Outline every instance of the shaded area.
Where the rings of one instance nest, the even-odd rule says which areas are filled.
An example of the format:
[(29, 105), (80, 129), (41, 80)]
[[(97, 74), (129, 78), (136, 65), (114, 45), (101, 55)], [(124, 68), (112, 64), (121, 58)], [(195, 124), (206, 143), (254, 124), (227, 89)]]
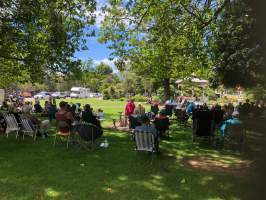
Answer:
[(31, 138), (26, 138), (25, 141), (17, 140), (13, 137), (7, 139), (1, 136), (0, 141), (0, 149), (1, 153), (0, 160), (0, 185), (1, 199), (104, 199), (195, 199), (199, 200), (208, 199), (241, 199), (242, 188), (245, 184), (242, 179), (231, 176), (227, 174), (213, 171), (193, 170), (188, 167), (182, 165), (181, 160), (189, 156), (209, 156), (209, 155), (221, 157), (226, 156), (238, 156), (227, 150), (219, 150), (208, 148), (203, 149), (199, 148), (197, 144), (192, 144), (190, 130), (173, 126), (171, 141), (162, 141), (162, 155), (158, 157), (154, 156), (153, 159), (149, 153), (138, 153), (134, 151), (134, 143), (130, 140), (130, 136), (124, 133), (112, 131), (106, 131), (104, 137), (107, 137), (110, 144), (109, 149), (104, 149), (96, 148), (95, 151), (86, 151), (75, 146), (67, 150), (64, 145), (59, 145), (55, 148), (52, 147), (52, 139), (45, 140), (39, 139), (34, 143)]

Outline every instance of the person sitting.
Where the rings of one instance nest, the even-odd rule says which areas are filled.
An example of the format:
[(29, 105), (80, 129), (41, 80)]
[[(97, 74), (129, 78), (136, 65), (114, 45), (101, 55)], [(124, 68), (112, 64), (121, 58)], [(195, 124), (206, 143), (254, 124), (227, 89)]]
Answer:
[(54, 100), (53, 102), (49, 102), (50, 104), (50, 106), (48, 108), (48, 118), (51, 123), (54, 118), (55, 120), (55, 115), (57, 111), (56, 103)]
[[(26, 108), (25, 107), (24, 112), (22, 116), (30, 121), (33, 126), (32, 128), (34, 129), (37, 128), (37, 129), (42, 131), (44, 135), (44, 137), (48, 137), (48, 135), (46, 131), (49, 127), (50, 126), (50, 122), (47, 120), (40, 121), (42, 120), (40, 120), (36, 117), (31, 114), (31, 112), (30, 108)], [(37, 135), (41, 135), (38, 131)]]
[(145, 108), (140, 104), (138, 104), (138, 105), (135, 109), (133, 113), (133, 114), (137, 116), (141, 116), (145, 114)]
[(153, 112), (156, 116), (158, 114), (159, 110), (159, 104), (156, 100), (156, 103), (155, 101), (151, 107), (151, 112)]
[(142, 115), (140, 119), (141, 119), (141, 125), (136, 127), (134, 130), (137, 131), (144, 132), (148, 132), (153, 134), (154, 136), (155, 142), (154, 140), (155, 144), (155, 152), (158, 153), (159, 153), (159, 134), (155, 127), (151, 126), (150, 121), (147, 115)]
[(71, 130), (71, 124), (73, 123), (74, 119), (71, 113), (72, 112), (67, 111), (67, 103), (63, 101), (62, 100), (59, 104), (60, 109), (59, 110), (55, 115), (56, 120), (56, 124), (58, 128), (61, 133), (69, 133)]
[(165, 132), (165, 131), (169, 130), (170, 123), (169, 119), (166, 114), (165, 110), (163, 110), (165, 109), (161, 110), (159, 115), (155, 117), (154, 123), (155, 127), (156, 128), (158, 132), (160, 137), (163, 137), (163, 135)]
[(43, 109), (40, 104), (40, 102), (37, 98), (35, 101), (34, 108), (35, 113), (42, 113)]
[(212, 110), (213, 114), (214, 126), (215, 124), (214, 129), (220, 126), (220, 125), (224, 120), (224, 112), (219, 104), (216, 104)]
[(232, 103), (229, 103), (227, 107), (227, 115), (230, 119), (232, 117), (232, 113), (233, 113), (235, 109)]
[(242, 124), (242, 121), (239, 120), (239, 113), (235, 111), (235, 112), (232, 113), (232, 118), (224, 121), (224, 123), (223, 121), (220, 127), (220, 132), (222, 137), (224, 137), (227, 133), (227, 131), (230, 125), (238, 124)]
[(6, 100), (4, 100), (2, 104), (1, 109), (3, 111), (8, 112), (9, 108), (9, 107)]
[(93, 113), (89, 104), (87, 104), (84, 106), (84, 110), (81, 114), (81, 120), (85, 122), (93, 124), (102, 130), (102, 128), (100, 122), (97, 118)]
[(45, 101), (44, 106), (43, 112), (44, 116), (47, 116), (50, 105), (50, 102), (52, 101)]
[(250, 102), (249, 99), (246, 99), (246, 102), (242, 105), (241, 112), (242, 116), (239, 117), (242, 117), (247, 118), (249, 116), (251, 109), (251, 104), (248, 102)]
[(103, 120), (104, 118), (104, 113), (102, 109), (98, 109), (98, 112), (97, 117), (99, 120)]
[(189, 116), (192, 116), (193, 111), (196, 109), (196, 106), (194, 102), (189, 102), (186, 108), (186, 111)]

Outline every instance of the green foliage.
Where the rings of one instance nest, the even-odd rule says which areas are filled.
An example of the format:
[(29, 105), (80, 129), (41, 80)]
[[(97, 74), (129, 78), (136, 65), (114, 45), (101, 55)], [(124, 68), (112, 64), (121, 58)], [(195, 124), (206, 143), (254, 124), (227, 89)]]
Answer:
[(266, 101), (266, 91), (265, 87), (261, 86), (262, 85), (257, 85), (257, 87), (252, 88), (247, 91), (247, 95), (249, 99), (251, 99), (255, 101), (262, 100)]
[(103, 95), (103, 99), (106, 100), (110, 99), (111, 98), (109, 92), (109, 90), (107, 89), (105, 89), (102, 91)]
[(210, 57), (210, 53), (206, 43), (206, 39), (209, 32), (209, 27), (228, 2), (228, 0), (218, 1), (212, 4), (210, 1), (173, 1), (169, 0), (163, 1), (145, 1), (147, 0), (137, 1), (127, 1), (129, 2), (117, 1), (109, 1), (110, 5), (102, 8), (106, 15), (100, 33), (100, 42), (108, 42), (109, 48), (113, 50), (112, 56), (117, 58), (116, 66), (121, 70), (126, 70), (130, 69), (139, 75), (148, 79), (153, 79), (158, 84), (156, 88), (163, 87), (164, 98), (171, 96), (170, 80), (190, 76), (192, 72), (202, 77), (206, 77), (213, 63)]
[(95, 70), (96, 74), (101, 75), (108, 75), (113, 73), (113, 72), (112, 68), (108, 65), (103, 63), (100, 63), (100, 64), (96, 66)]
[[(79, 75), (81, 61), (74, 58), (75, 51), (86, 48), (84, 37), (93, 35), (93, 31), (85, 30), (85, 26), (89, 27), (95, 22), (95, 15), (91, 14), (96, 10), (96, 4), (94, 0), (89, 1), (85, 0), (70, 1), (58, 0), (54, 1), (32, 0), (28, 1), (24, 0), (19, 1), (5, 0), (0, 5), (0, 81), (2, 86), (8, 86), (10, 83), (27, 81), (42, 82), (44, 77), (48, 77), (56, 72), (68, 75)], [(10, 74), (13, 74), (13, 78), (9, 78)]]
[(132, 97), (131, 98), (135, 100), (137, 102), (146, 102), (147, 101), (147, 97), (143, 96), (139, 94), (136, 95)]
[(255, 87), (258, 83), (265, 84), (266, 76), (265, 78), (266, 70), (262, 53), (262, 42), (258, 38), (258, 33), (256, 30), (256, 22), (254, 10), (252, 10), (251, 5), (252, 1), (248, 0), (236, 0), (227, 5), (216, 24), (213, 33), (213, 40), (215, 41), (210, 42), (215, 59), (217, 63), (214, 70), (214, 78), (212, 79), (213, 85), (223, 84), (228, 87), (234, 87), (240, 85), (243, 87)]

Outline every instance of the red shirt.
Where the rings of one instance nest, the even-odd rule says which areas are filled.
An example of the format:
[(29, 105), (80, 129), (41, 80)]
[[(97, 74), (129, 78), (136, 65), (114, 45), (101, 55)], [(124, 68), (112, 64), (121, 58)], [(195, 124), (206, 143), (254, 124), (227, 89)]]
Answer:
[(125, 109), (125, 115), (128, 116), (132, 115), (134, 111), (135, 107), (135, 104), (131, 102), (128, 102)]
[(59, 111), (55, 114), (57, 126), (60, 121), (66, 122), (66, 123), (69, 127), (68, 127), (60, 128), (60, 132), (65, 133), (69, 132), (69, 128), (70, 127), (72, 122), (73, 120), (70, 112), (64, 111), (60, 110), (62, 111)]

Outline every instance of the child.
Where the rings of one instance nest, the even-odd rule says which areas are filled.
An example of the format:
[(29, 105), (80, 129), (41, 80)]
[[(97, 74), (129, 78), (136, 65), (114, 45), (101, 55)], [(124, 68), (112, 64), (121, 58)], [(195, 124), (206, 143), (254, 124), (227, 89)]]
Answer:
[(99, 120), (103, 120), (104, 119), (104, 115), (103, 110), (99, 109), (98, 109), (98, 118)]

